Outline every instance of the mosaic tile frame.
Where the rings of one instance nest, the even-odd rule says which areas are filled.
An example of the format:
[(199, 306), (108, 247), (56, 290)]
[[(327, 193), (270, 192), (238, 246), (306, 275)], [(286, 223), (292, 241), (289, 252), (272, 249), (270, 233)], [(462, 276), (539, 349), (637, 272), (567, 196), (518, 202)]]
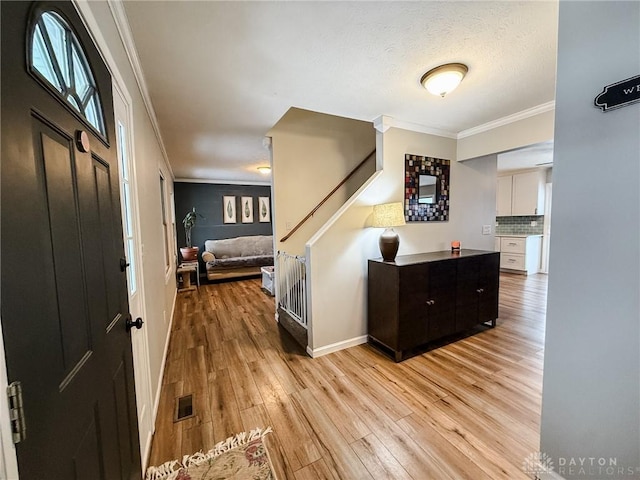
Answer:
[[(450, 183), (450, 160), (442, 159), (411, 154), (405, 154), (405, 199), (404, 206), (406, 222), (416, 222), (449, 221)], [(434, 204), (418, 203), (419, 174), (437, 176), (438, 198)]]

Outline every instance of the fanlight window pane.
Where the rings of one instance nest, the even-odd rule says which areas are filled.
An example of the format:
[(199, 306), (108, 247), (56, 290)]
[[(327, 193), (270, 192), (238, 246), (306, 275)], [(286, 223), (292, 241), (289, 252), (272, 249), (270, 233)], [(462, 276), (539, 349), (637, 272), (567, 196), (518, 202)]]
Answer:
[(85, 111), (85, 115), (88, 121), (93, 125), (100, 131), (104, 133), (104, 129), (102, 121), (102, 115), (98, 97), (96, 92), (94, 91), (91, 98), (87, 104)]
[(46, 79), (67, 101), (75, 110), (85, 117), (87, 121), (101, 133), (105, 135), (104, 123), (102, 109), (94, 78), (81, 46), (74, 33), (64, 20), (58, 14), (51, 12), (45, 12), (36, 21), (32, 38), (31, 53), (31, 67)]
[(73, 68), (75, 84), (75, 89), (77, 94), (79, 98), (84, 100), (86, 97), (88, 92), (91, 87), (89, 81), (83, 68), (83, 62), (81, 61), (77, 51), (77, 47), (74, 46), (73, 51), (72, 57), (73, 61)]
[(80, 112), (82, 111), (76, 100), (74, 96), (70, 95), (69, 95), (67, 99), (72, 106), (77, 110)]
[(51, 44), (54, 54), (63, 76), (65, 84), (69, 86), (69, 64), (67, 42), (67, 29), (62, 25), (60, 20), (52, 14), (47, 12), (42, 15), (42, 21), (45, 27), (45, 35), (47, 35)]
[(36, 25), (33, 42), (33, 49), (32, 56), (34, 68), (40, 72), (59, 92), (63, 91), (60, 81), (59, 81), (55, 72), (54, 67), (49, 56), (43, 36), (39, 25)]

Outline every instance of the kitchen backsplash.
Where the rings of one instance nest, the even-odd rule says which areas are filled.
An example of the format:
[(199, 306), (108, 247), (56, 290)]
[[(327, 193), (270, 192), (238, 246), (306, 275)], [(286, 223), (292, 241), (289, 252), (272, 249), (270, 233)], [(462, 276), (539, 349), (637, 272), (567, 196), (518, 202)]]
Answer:
[[(497, 217), (495, 231), (496, 235), (520, 235), (524, 234), (535, 235), (543, 233), (543, 226), (544, 216), (506, 216), (502, 217)], [(535, 226), (530, 223), (536, 222)]]

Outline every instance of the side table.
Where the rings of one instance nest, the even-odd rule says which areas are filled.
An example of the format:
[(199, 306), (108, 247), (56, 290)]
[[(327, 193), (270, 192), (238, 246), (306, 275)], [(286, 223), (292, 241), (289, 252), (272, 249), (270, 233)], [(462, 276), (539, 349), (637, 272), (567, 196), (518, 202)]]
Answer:
[(196, 287), (192, 285), (191, 280), (191, 274), (194, 273), (196, 274), (196, 283), (198, 288), (200, 286), (199, 269), (199, 263), (196, 261), (192, 262), (185, 262), (180, 264), (177, 269), (177, 274), (181, 276), (182, 282), (182, 287), (178, 290), (179, 292), (188, 291), (195, 289)]

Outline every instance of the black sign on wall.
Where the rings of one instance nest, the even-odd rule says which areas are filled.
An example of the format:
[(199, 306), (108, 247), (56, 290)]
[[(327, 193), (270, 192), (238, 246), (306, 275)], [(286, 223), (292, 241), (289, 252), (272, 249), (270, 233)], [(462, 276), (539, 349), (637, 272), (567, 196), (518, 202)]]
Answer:
[(609, 110), (626, 106), (635, 103), (640, 102), (640, 75), (603, 87), (605, 88), (594, 100), (595, 106), (600, 108), (605, 112)]

